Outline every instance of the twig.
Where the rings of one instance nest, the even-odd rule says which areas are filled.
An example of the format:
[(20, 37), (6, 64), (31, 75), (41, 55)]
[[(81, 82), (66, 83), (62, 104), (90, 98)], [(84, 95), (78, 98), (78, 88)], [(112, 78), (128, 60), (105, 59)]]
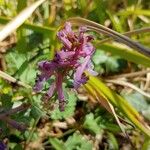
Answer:
[(147, 73), (146, 83), (144, 87), (144, 90), (147, 90), (150, 86), (150, 73)]
[(5, 112), (1, 114), (0, 112), (0, 119), (7, 116), (11, 115), (15, 113), (23, 111), (27, 109), (32, 105), (29, 104), (23, 104), (15, 108), (11, 109), (6, 112)]
[(5, 121), (10, 125), (15, 128), (21, 131), (25, 131), (27, 127), (24, 123), (20, 123), (14, 120), (9, 117), (4, 117), (0, 119), (4, 121)]
[(15, 78), (0, 70), (0, 77), (10, 82), (15, 83), (26, 88), (33, 88), (31, 86), (21, 81), (17, 81), (17, 79), (15, 79)]
[(134, 85), (128, 82), (121, 80), (105, 80), (106, 82), (115, 84), (129, 87), (132, 89), (136, 90), (137, 91), (143, 95), (149, 98), (150, 98), (150, 94), (147, 93), (140, 89)]
[(23, 104), (13, 109), (9, 110), (8, 111), (1, 114), (0, 115), (0, 120), (1, 120), (5, 121), (13, 127), (19, 130), (24, 131), (25, 130), (27, 126), (25, 124), (21, 123), (18, 122), (10, 118), (11, 115), (18, 112), (24, 111), (24, 110), (29, 108), (30, 106), (30, 104)]
[[(144, 33), (149, 32), (150, 32), (150, 27), (146, 27), (144, 28), (135, 30), (131, 31), (130, 31), (123, 33), (123, 35), (130, 36)], [(96, 43), (97, 45), (105, 43), (110, 41), (114, 39), (111, 38), (108, 38), (104, 39)]]
[(109, 79), (123, 78), (130, 78), (138, 76), (142, 76), (148, 73), (150, 73), (150, 69), (146, 70), (140, 71), (129, 73), (117, 75), (111, 76), (106, 77)]
[(0, 120), (2, 120), (6, 122), (13, 127), (19, 130), (24, 131), (27, 127), (25, 124), (21, 123), (18, 122), (10, 118), (11, 115), (15, 113), (23, 111), (29, 108), (30, 106), (30, 104), (23, 104), (19, 106), (18, 107), (11, 109), (6, 112), (0, 113)]

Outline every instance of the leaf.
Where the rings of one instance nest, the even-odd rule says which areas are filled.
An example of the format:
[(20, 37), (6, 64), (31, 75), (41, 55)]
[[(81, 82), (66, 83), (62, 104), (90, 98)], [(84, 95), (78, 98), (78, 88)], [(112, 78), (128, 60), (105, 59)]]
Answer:
[(0, 120), (0, 128), (2, 132), (3, 133), (0, 132), (1, 133), (0, 136), (1, 139), (7, 136), (9, 136), (10, 132), (10, 130), (7, 126), (7, 123), (3, 121)]
[(89, 130), (95, 133), (96, 134), (100, 134), (101, 133), (102, 135), (102, 131), (103, 131), (101, 127), (100, 127), (96, 121), (96, 119), (94, 119), (94, 117), (93, 113), (90, 113), (86, 115), (85, 120), (83, 126), (84, 128)]
[[(18, 40), (17, 44), (16, 49), (21, 52), (25, 52), (27, 48), (26, 31), (27, 33), (27, 31), (21, 27), (20, 27), (17, 32), (17, 42)], [(17, 13), (21, 13), (19, 12), (22, 11), (27, 5), (27, 1), (25, 0), (18, 0), (17, 11)]]
[(139, 9), (126, 10), (128, 9), (124, 10), (126, 11), (122, 11), (116, 14), (119, 15), (126, 15), (124, 16), (133, 15), (141, 15), (150, 16), (150, 11), (149, 10)]
[(143, 147), (142, 145), (142, 150), (149, 150), (150, 148), (150, 139), (146, 139), (144, 142)]
[(94, 55), (92, 59), (95, 65), (95, 70), (100, 73), (104, 73), (101, 71), (105, 71), (107, 74), (112, 73), (110, 74), (114, 73), (119, 72), (126, 68), (127, 66), (127, 62), (124, 58), (123, 60), (120, 56), (108, 56), (106, 52), (99, 50), (101, 49), (96, 49), (98, 50), (94, 53)]
[[(2, 103), (2, 107), (5, 109), (8, 109), (12, 108), (13, 103), (12, 102), (12, 96), (11, 96), (7, 94), (2, 94), (0, 98), (0, 102)], [(0, 106), (0, 108), (1, 108), (1, 107)]]
[(92, 86), (93, 90), (97, 90), (97, 92), (104, 94), (107, 98), (111, 104), (115, 106), (122, 111), (127, 118), (144, 133), (148, 136), (150, 137), (150, 130), (146, 123), (144, 121), (142, 116), (137, 112), (135, 108), (130, 105), (124, 98), (117, 94), (106, 86), (99, 78), (90, 76), (90, 81), (89, 79), (88, 84), (90, 84)]
[(120, 23), (120, 22), (119, 18), (115, 15), (112, 15), (108, 10), (107, 13), (112, 23), (114, 29), (118, 32), (123, 32), (123, 29)]
[(105, 65), (106, 63), (106, 70), (107, 74), (109, 72), (117, 72), (119, 67), (119, 64), (117, 63), (117, 59), (115, 60), (116, 59), (111, 57), (106, 61)]
[(59, 108), (56, 108), (51, 114), (51, 118), (55, 120), (60, 119), (64, 119), (62, 118), (66, 119), (65, 118), (73, 116), (75, 109), (77, 99), (76, 95), (72, 92), (67, 91), (69, 92), (67, 95), (68, 99), (66, 99), (68, 103), (67, 103), (64, 111), (62, 112), (60, 112)]
[(138, 112), (142, 112), (144, 110), (148, 109), (148, 107), (149, 107), (145, 97), (139, 93), (137, 92), (133, 92), (135, 93), (127, 94), (123, 94), (123, 95), (132, 106), (137, 109)]
[(69, 137), (65, 143), (65, 144), (61, 141), (56, 138), (50, 138), (49, 141), (56, 150), (65, 150), (63, 149), (70, 150), (76, 150), (74, 149), (83, 150), (92, 150), (92, 143), (84, 138), (80, 133), (74, 133), (73, 135)]
[(124, 134), (125, 135), (126, 135), (125, 131), (116, 113), (114, 108), (105, 95), (102, 93), (101, 94), (96, 91), (98, 90), (93, 91), (92, 86), (88, 85), (85, 85), (86, 89), (91, 93), (92, 93), (92, 94), (103, 107), (106, 108), (107, 111), (111, 113), (114, 117), (117, 123)]
[(39, 106), (33, 105), (31, 108), (30, 114), (35, 120), (42, 117), (44, 114), (38, 107)]
[(98, 50), (94, 53), (94, 55), (92, 59), (95, 65), (98, 65), (106, 62), (108, 58), (108, 57), (104, 51)]
[(28, 66), (28, 62), (29, 63), (26, 59), (21, 65), (17, 71), (16, 69), (16, 73), (15, 71), (14, 76), (19, 75), (17, 76), (21, 76), (21, 75)]
[(14, 148), (14, 150), (23, 150), (22, 146), (20, 145), (22, 144), (17, 144)]
[(87, 140), (79, 133), (74, 133), (73, 135), (69, 137), (65, 143), (66, 149), (67, 150), (76, 150), (74, 149), (81, 150), (92, 150), (92, 145), (91, 141)]
[(49, 138), (49, 141), (52, 145), (54, 149), (55, 147), (55, 150), (62, 150), (66, 149), (66, 148), (63, 142), (56, 138)]
[(148, 102), (149, 98), (144, 97), (143, 95), (137, 92), (135, 92), (130, 94), (122, 93), (123, 97), (125, 97), (130, 104), (137, 109), (138, 112), (142, 113), (142, 114), (146, 119), (150, 120), (150, 104)]
[(99, 48), (107, 52), (110, 52), (111, 54), (120, 56), (120, 57), (125, 59), (126, 60), (133, 62), (136, 64), (141, 64), (147, 67), (150, 67), (150, 58), (139, 53), (134, 51), (132, 51), (126, 48), (125, 50), (125, 48), (121, 48), (117, 46), (113, 46), (112, 44), (103, 44), (101, 45), (97, 45), (97, 48)]
[(109, 145), (109, 149), (111, 150), (116, 149), (114, 150), (119, 150), (119, 146), (117, 141), (114, 135), (115, 134), (113, 134), (109, 132), (107, 132), (108, 137), (107, 141), (108, 140)]
[(42, 109), (41, 100), (41, 95), (34, 95), (33, 97), (32, 95), (30, 101), (32, 102), (32, 106), (30, 112), (30, 116), (31, 116), (36, 120), (37, 120), (43, 116), (45, 115), (45, 113)]
[(34, 67), (28, 64), (28, 66), (24, 72), (23, 72), (19, 78), (21, 81), (28, 83), (31, 85), (33, 85), (35, 83), (36, 73), (35, 69), (33, 68)]
[(14, 72), (15, 71), (19, 69), (23, 63), (25, 60), (26, 62), (26, 58), (25, 54), (20, 54), (17, 52), (12, 52), (8, 53), (5, 57), (7, 62), (8, 68), (8, 70), (9, 74), (13, 74)]

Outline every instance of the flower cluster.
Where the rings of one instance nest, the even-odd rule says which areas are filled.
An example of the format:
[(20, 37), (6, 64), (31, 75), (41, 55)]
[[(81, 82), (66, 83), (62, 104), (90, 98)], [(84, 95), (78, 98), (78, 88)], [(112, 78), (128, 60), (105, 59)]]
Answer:
[(59, 107), (62, 112), (64, 110), (65, 98), (62, 85), (64, 80), (68, 77), (73, 80), (73, 87), (76, 89), (80, 87), (80, 85), (85, 84), (89, 78), (85, 75), (85, 71), (93, 75), (97, 75), (97, 73), (93, 71), (93, 65), (91, 61), (92, 56), (95, 51), (95, 49), (91, 42), (93, 40), (93, 36), (87, 35), (85, 33), (87, 29), (84, 27), (80, 27), (78, 32), (77, 33), (72, 30), (71, 26), (72, 25), (68, 22), (67, 21), (64, 27), (61, 31), (59, 31), (57, 35), (59, 39), (63, 44), (61, 50), (56, 53), (53, 60), (51, 61), (42, 61), (38, 63), (38, 66), (41, 73), (38, 75), (34, 89), (36, 91), (41, 91), (43, 87), (43, 83), (53, 76), (55, 76), (55, 80), (51, 85), (48, 90), (46, 94), (47, 97), (50, 98), (54, 95), (55, 92), (57, 92), (59, 103)]

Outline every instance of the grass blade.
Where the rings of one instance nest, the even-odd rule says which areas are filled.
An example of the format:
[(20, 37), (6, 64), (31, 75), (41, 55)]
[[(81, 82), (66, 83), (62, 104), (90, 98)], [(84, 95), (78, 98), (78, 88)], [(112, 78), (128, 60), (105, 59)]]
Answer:
[(20, 26), (24, 23), (25, 20), (29, 18), (31, 14), (35, 11), (35, 9), (41, 5), (45, 0), (40, 0), (34, 3), (30, 6), (25, 9), (10, 22), (0, 31), (0, 42), (2, 41), (9, 35), (14, 31)]
[(93, 30), (100, 34), (101, 34), (101, 33), (109, 36), (120, 42), (121, 42), (132, 48), (145, 55), (146, 55), (150, 56), (150, 49), (146, 47), (143, 46), (137, 42), (136, 42), (129, 38), (124, 35), (121, 34), (106, 27), (102, 25), (89, 20), (78, 17), (73, 17), (75, 18), (71, 18), (66, 21), (69, 21), (74, 24), (77, 25), (87, 26), (88, 28)]
[(122, 16), (135, 15), (139, 15), (150, 16), (150, 10), (139, 9), (136, 9), (132, 10), (128, 10), (122, 11), (118, 13), (117, 14), (117, 15)]
[(96, 77), (90, 76), (90, 81), (89, 79), (88, 84), (90, 84), (95, 92), (97, 89), (97, 92), (104, 94), (107, 99), (108, 99), (111, 104), (115, 106), (122, 111), (127, 118), (136, 126), (144, 133), (148, 136), (150, 137), (150, 129), (144, 121), (142, 116), (136, 111), (136, 109), (131, 106), (124, 98), (117, 94), (106, 86), (100, 79)]
[(140, 64), (146, 66), (146, 67), (150, 67), (150, 58), (135, 51), (132, 51), (126, 48), (122, 48), (115, 46), (111, 44), (95, 44), (97, 48), (99, 48), (107, 52), (109, 52), (114, 55), (117, 55), (125, 59), (126, 60), (133, 62), (136, 64)]
[(93, 89), (93, 87), (89, 84), (88, 84), (84, 85), (84, 86), (89, 93), (104, 107), (107, 111), (113, 115), (116, 120), (116, 121), (119, 126), (121, 130), (124, 134), (126, 136), (127, 136), (123, 127), (122, 126), (122, 125), (117, 115), (113, 106), (109, 101), (106, 96), (102, 93), (100, 94), (101, 93)]

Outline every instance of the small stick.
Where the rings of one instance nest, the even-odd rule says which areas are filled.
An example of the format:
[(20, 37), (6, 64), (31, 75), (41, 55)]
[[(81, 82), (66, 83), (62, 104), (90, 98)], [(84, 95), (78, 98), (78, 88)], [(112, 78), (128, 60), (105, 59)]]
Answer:
[(15, 78), (0, 70), (0, 77), (13, 83), (15, 83), (26, 88), (33, 88), (31, 86), (21, 81), (17, 81), (17, 79), (15, 79)]

